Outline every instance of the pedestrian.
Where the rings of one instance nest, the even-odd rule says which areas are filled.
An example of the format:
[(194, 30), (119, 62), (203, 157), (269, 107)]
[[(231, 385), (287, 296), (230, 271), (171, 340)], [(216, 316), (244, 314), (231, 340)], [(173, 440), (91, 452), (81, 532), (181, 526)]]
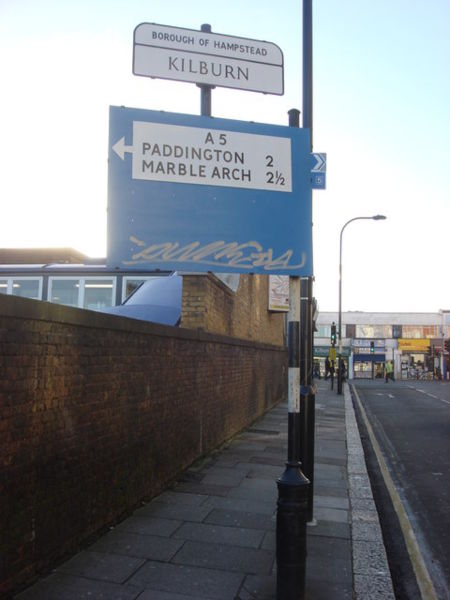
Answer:
[(345, 382), (346, 374), (346, 368), (344, 360), (341, 360), (341, 382)]
[(330, 361), (328, 355), (325, 360), (325, 380), (327, 380), (330, 372)]
[(391, 361), (387, 361), (385, 367), (385, 382), (388, 383), (388, 379), (392, 379), (392, 381), (394, 381), (393, 372), (393, 366)]
[(331, 388), (333, 391), (334, 384), (334, 380), (335, 368), (334, 361), (333, 359), (330, 363), (330, 367), (329, 369), (331, 381)]
[(320, 365), (318, 361), (315, 361), (314, 366), (314, 378), (321, 379), (320, 370)]

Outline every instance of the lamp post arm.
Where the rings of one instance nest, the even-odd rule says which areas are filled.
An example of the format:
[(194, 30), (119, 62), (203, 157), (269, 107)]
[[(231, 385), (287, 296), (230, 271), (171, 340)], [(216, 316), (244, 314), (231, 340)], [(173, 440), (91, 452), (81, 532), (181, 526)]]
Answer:
[(374, 216), (362, 217), (356, 217), (349, 220), (345, 223), (341, 229), (340, 234), (339, 257), (339, 296), (338, 319), (338, 329), (339, 351), (340, 355), (342, 352), (342, 336), (341, 332), (342, 328), (342, 241), (344, 229), (352, 222), (358, 220), (373, 220)]
[(341, 370), (342, 356), (342, 241), (344, 229), (352, 222), (358, 220), (383, 220), (387, 218), (383, 215), (378, 214), (373, 216), (361, 216), (350, 219), (345, 223), (341, 229), (340, 234), (339, 259), (339, 288), (338, 311), (338, 337), (339, 343), (338, 366), (338, 394), (342, 394), (342, 374)]

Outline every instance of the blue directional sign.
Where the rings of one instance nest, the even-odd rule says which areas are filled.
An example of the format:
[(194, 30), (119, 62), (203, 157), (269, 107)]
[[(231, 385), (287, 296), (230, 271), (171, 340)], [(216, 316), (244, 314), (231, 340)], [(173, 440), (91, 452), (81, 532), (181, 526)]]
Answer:
[(181, 271), (312, 275), (312, 222), (309, 130), (303, 129), (120, 107), (110, 107), (110, 124), (108, 195), (108, 242), (107, 263), (110, 268), (133, 270), (177, 270)]
[(314, 153), (310, 155), (312, 160), (311, 175), (311, 179), (312, 189), (326, 189), (326, 153)]

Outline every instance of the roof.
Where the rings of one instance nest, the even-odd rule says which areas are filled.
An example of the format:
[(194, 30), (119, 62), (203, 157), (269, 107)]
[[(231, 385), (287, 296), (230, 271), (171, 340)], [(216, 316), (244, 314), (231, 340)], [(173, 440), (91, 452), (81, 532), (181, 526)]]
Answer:
[[(93, 261), (88, 256), (72, 248), (63, 247), (61, 248), (0, 248), (0, 264), (33, 264), (62, 263), (84, 263)], [(105, 258), (100, 261), (104, 262)]]

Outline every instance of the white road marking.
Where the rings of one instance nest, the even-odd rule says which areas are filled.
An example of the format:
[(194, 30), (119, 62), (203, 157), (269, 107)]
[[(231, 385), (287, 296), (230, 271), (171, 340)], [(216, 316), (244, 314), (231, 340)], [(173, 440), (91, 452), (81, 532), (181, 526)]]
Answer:
[(447, 400), (439, 397), (422, 389), (414, 387), (415, 386), (408, 385), (407, 387), (414, 390), (422, 393), (430, 397), (438, 400), (445, 403), (450, 404), (450, 401)]

